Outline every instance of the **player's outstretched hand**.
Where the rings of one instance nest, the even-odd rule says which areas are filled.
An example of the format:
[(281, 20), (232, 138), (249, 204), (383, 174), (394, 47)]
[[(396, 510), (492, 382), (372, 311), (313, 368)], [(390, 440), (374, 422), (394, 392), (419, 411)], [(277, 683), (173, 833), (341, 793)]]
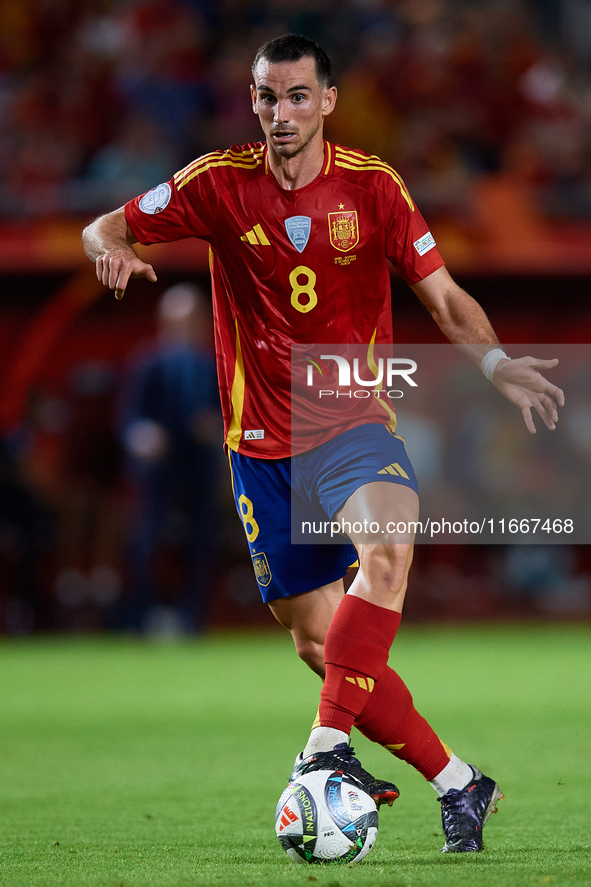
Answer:
[(107, 287), (115, 291), (115, 297), (119, 300), (123, 298), (129, 279), (143, 277), (152, 282), (157, 282), (157, 277), (151, 264), (143, 262), (132, 248), (111, 250), (98, 256), (96, 260), (96, 272), (98, 280)]
[(536, 411), (550, 430), (555, 430), (558, 419), (558, 407), (563, 407), (565, 402), (564, 392), (545, 378), (541, 373), (558, 365), (558, 359), (542, 360), (527, 356), (517, 359), (500, 361), (494, 371), (493, 382), (496, 387), (504, 396), (521, 410), (526, 426), (531, 433), (536, 433), (531, 409)]

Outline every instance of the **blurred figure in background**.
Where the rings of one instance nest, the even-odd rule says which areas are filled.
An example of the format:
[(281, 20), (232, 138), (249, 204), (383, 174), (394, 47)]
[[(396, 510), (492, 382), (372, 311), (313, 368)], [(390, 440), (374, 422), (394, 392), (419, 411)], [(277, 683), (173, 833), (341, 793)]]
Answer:
[(117, 136), (93, 155), (88, 164), (85, 175), (72, 182), (70, 190), (70, 203), (72, 207), (94, 205), (100, 208), (104, 205), (109, 196), (116, 202), (126, 197), (130, 193), (146, 190), (155, 181), (165, 181), (175, 163), (175, 153), (153, 121), (145, 115), (137, 114), (124, 118)]
[(119, 619), (119, 627), (159, 636), (199, 632), (205, 629), (207, 600), (217, 534), (216, 494), (219, 441), (221, 419), (214, 361), (212, 355), (210, 308), (204, 293), (194, 284), (181, 283), (164, 292), (157, 309), (157, 343), (131, 360), (124, 382), (119, 413), (119, 428), (124, 450), (124, 462), (133, 493), (132, 523), (127, 552), (127, 584)]
[(26, 634), (43, 626), (45, 603), (40, 592), (39, 573), (48, 542), (54, 536), (54, 516), (24, 475), (18, 460), (18, 445), (14, 439), (10, 442), (0, 437), (0, 634)]

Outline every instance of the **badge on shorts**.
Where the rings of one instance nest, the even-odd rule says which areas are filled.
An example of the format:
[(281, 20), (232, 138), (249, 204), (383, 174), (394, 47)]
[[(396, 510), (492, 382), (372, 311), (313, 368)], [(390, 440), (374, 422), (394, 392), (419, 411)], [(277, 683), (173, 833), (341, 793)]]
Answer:
[(252, 560), (256, 579), (259, 585), (266, 587), (271, 583), (272, 576), (268, 562), (265, 553), (260, 553), (252, 556)]
[(356, 211), (341, 211), (328, 214), (329, 233), (331, 244), (337, 249), (344, 252), (348, 252), (358, 244), (359, 240), (358, 220)]
[(292, 244), (300, 254), (303, 251), (308, 242), (311, 231), (311, 218), (306, 216), (294, 216), (285, 220), (284, 224), (289, 238)]
[(146, 214), (156, 214), (162, 212), (168, 204), (171, 198), (171, 189), (169, 183), (162, 183), (149, 191), (139, 200), (139, 209)]

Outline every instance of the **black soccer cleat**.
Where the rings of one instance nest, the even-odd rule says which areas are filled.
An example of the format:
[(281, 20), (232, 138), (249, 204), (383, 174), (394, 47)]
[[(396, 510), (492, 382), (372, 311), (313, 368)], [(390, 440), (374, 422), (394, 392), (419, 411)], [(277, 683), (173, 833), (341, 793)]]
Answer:
[(476, 768), (471, 766), (473, 778), (466, 787), (460, 790), (450, 790), (438, 799), (441, 804), (442, 822), (446, 843), (440, 852), (480, 852), (483, 847), (483, 828), (492, 813), (497, 812), (497, 802), (505, 797), (498, 786), (492, 779), (485, 776)]
[(362, 785), (365, 790), (373, 799), (378, 809), (383, 804), (391, 806), (399, 796), (399, 790), (393, 783), (382, 780), (376, 779), (362, 767), (360, 762), (354, 755), (354, 748), (344, 742), (336, 745), (331, 751), (314, 753), (304, 759), (301, 753), (297, 756), (293, 770), (289, 779), (290, 784), (297, 781), (298, 777), (312, 771), (323, 770), (339, 771), (353, 778)]

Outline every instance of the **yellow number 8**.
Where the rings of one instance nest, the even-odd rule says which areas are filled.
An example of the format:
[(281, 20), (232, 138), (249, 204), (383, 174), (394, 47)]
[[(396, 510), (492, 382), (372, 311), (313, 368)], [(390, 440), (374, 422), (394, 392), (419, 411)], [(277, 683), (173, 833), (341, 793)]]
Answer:
[[(289, 281), (292, 287), (291, 298), (291, 303), (294, 308), (302, 313), (306, 313), (312, 310), (318, 302), (318, 298), (314, 288), (316, 283), (317, 277), (314, 271), (305, 266), (298, 266), (292, 270), (289, 276)], [(306, 281), (304, 285), (299, 284), (298, 278), (303, 275), (306, 275)], [(301, 295), (305, 295), (309, 298), (305, 303), (299, 300)]]
[[(259, 526), (253, 516), (253, 504), (251, 500), (244, 495), (241, 495), (238, 502), (247, 538), (250, 543), (255, 541), (259, 534)], [(247, 524), (251, 526), (251, 530), (249, 533)]]

